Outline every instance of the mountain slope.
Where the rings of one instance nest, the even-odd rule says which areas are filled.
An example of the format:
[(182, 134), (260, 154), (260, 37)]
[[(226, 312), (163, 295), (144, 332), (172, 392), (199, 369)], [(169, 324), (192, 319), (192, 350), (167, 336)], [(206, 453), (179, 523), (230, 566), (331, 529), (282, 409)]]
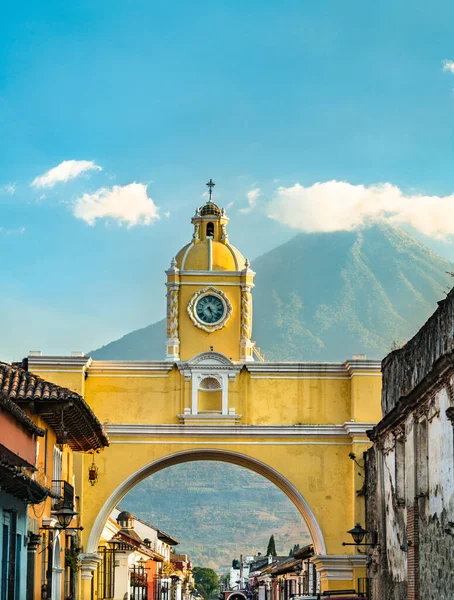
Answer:
[[(291, 240), (256, 259), (252, 265), (257, 274), (254, 292), (254, 326), (253, 337), (265, 353), (268, 360), (345, 360), (353, 353), (366, 353), (372, 358), (382, 358), (394, 343), (402, 343), (412, 336), (433, 311), (437, 302), (452, 284), (452, 278), (445, 272), (454, 269), (450, 262), (435, 254), (404, 231), (382, 224), (362, 230), (346, 232), (299, 234)], [(165, 320), (133, 332), (91, 353), (94, 359), (163, 359), (165, 344)]]
[(274, 533), (278, 553), (287, 554), (294, 544), (306, 545), (310, 540), (306, 525), (295, 507), (279, 488), (261, 476), (240, 466), (217, 462), (200, 461), (172, 466), (149, 477), (133, 488), (121, 502), (121, 507), (174, 536), (181, 543), (176, 552), (187, 552), (195, 564), (218, 569), (227, 570), (233, 558), (239, 558), (240, 553), (248, 555), (266, 551), (268, 540)]

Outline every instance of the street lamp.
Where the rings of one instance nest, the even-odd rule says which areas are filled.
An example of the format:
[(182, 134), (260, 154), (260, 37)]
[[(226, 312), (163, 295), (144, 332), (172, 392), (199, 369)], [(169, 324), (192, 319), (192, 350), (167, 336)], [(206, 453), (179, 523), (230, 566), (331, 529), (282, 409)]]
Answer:
[(142, 570), (144, 572), (145, 572), (146, 562), (147, 562), (142, 556), (137, 562), (139, 566)]
[(62, 507), (55, 510), (51, 512), (51, 515), (57, 518), (60, 528), (60, 529), (64, 530), (68, 529), (72, 520), (78, 513), (74, 511), (68, 507)]
[(371, 532), (372, 538), (372, 543), (363, 543), (364, 537), (369, 533), (367, 530), (363, 529), (360, 523), (356, 523), (354, 528), (346, 532), (352, 536), (354, 543), (349, 543), (343, 542), (342, 545), (345, 546), (349, 545), (358, 546), (377, 546), (377, 532)]
[(301, 574), (303, 570), (303, 568), (302, 563), (301, 563), (294, 567), (294, 571), (297, 576), (299, 577)]

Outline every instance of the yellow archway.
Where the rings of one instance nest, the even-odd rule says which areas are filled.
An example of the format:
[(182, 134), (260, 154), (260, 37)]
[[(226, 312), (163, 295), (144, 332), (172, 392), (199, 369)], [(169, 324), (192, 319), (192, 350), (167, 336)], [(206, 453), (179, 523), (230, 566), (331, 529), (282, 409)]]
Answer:
[[(29, 369), (60, 385), (73, 389), (82, 395), (101, 422), (105, 424), (112, 445), (98, 456), (99, 481), (93, 489), (86, 480), (91, 457), (79, 460), (77, 481), (85, 554), (82, 558), (82, 578), (87, 581), (81, 596), (85, 600), (90, 598), (89, 584), (98, 559), (96, 553), (102, 527), (112, 509), (138, 481), (169, 465), (198, 459), (234, 462), (261, 474), (274, 483), (291, 499), (307, 524), (315, 547), (314, 562), (320, 574), (322, 589), (356, 588), (356, 578), (365, 576), (365, 557), (341, 545), (347, 531), (357, 522), (364, 522), (364, 501), (360, 493), (365, 479), (348, 455), (360, 456), (371, 445), (366, 433), (380, 420), (381, 364), (359, 354), (344, 362), (266, 362), (252, 339), (252, 293), (255, 275), (250, 264), (229, 241), (226, 211), (214, 203), (210, 201), (198, 208), (191, 221), (193, 227), (192, 238), (173, 258), (167, 271), (167, 336), (165, 361), (94, 361), (89, 357), (29, 357)], [(291, 319), (293, 301), (289, 298), (274, 310), (278, 317), (285, 313)], [(208, 394), (216, 394), (216, 402), (208, 401)], [(294, 265), (294, 276), (299, 277), (298, 264)], [(328, 315), (320, 314), (320, 318), (329, 323)]]

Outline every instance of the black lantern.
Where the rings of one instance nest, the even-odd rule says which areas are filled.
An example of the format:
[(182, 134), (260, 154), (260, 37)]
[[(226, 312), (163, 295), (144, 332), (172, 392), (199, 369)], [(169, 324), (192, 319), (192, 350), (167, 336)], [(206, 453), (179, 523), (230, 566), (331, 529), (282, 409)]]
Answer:
[(64, 411), (64, 407), (62, 407), (61, 412), (61, 422), (59, 430), (56, 431), (56, 443), (62, 451), (64, 446), (67, 442), (68, 437), (68, 433), (64, 425), (64, 420), (63, 415)]
[(360, 524), (361, 523), (356, 523), (354, 528), (348, 531), (347, 533), (349, 533), (352, 537), (355, 543), (355, 544), (360, 545), (368, 531), (364, 530)]
[(69, 528), (70, 524), (72, 520), (78, 513), (74, 511), (68, 507), (62, 507), (51, 512), (51, 515), (56, 517), (58, 521), (60, 528), (64, 530)]
[(63, 450), (64, 445), (67, 445), (68, 433), (65, 429), (62, 429), (56, 433), (56, 445), (60, 447), (61, 450)]
[(377, 532), (372, 532), (372, 543), (364, 543), (363, 540), (365, 536), (369, 533), (367, 530), (363, 529), (360, 523), (356, 523), (354, 528), (346, 532), (352, 536), (354, 543), (349, 543), (343, 542), (342, 545), (345, 546), (349, 545), (360, 546), (373, 546), (377, 545)]
[(95, 464), (94, 459), (94, 455), (93, 453), (92, 463), (89, 467), (88, 472), (88, 478), (91, 485), (94, 486), (98, 480), (98, 468)]

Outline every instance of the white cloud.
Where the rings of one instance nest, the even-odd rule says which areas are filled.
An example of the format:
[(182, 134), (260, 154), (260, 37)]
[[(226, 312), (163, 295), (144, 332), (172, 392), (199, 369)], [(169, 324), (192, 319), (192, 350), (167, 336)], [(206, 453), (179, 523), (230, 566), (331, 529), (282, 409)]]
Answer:
[(13, 183), (9, 183), (2, 187), (0, 190), (1, 191), (10, 195), (14, 195), (17, 189), (17, 186), (15, 182)]
[(26, 227), (22, 226), (15, 229), (10, 229), (2, 227), (0, 227), (0, 233), (2, 233), (6, 235), (21, 235), (26, 232)]
[(290, 187), (280, 187), (275, 190), (272, 201), (267, 206), (268, 216), (295, 229), (299, 229), (311, 232), (325, 232), (341, 230), (352, 230), (377, 220), (384, 220), (396, 225), (410, 225), (427, 236), (441, 238), (454, 233), (454, 194), (446, 196), (430, 196), (419, 194), (405, 194), (398, 187), (388, 183), (367, 186), (332, 180), (327, 182), (318, 182), (306, 188), (298, 183)]
[(124, 186), (114, 186), (110, 188), (102, 188), (91, 194), (86, 193), (77, 199), (73, 205), (73, 215), (85, 221), (90, 225), (94, 225), (97, 219), (112, 219), (117, 221), (121, 224), (125, 224), (129, 227), (140, 224), (149, 225), (159, 218), (158, 213), (159, 209), (147, 193), (147, 185), (136, 183), (132, 183)]
[(442, 61), (443, 67), (443, 72), (445, 72), (447, 71), (454, 74), (454, 61), (448, 60), (446, 59)]
[(248, 207), (240, 209), (239, 210), (238, 212), (245, 214), (250, 213), (256, 206), (258, 197), (259, 197), (261, 191), (260, 188), (255, 188), (247, 192), (246, 196), (248, 201)]
[(164, 216), (167, 220), (171, 215), (171, 212), (168, 210), (164, 212)]
[(35, 178), (31, 184), (32, 187), (41, 188), (51, 188), (57, 183), (62, 182), (66, 182), (77, 177), (85, 172), (94, 170), (101, 171), (101, 167), (97, 165), (92, 161), (80, 160), (70, 160), (62, 162), (42, 175)]

